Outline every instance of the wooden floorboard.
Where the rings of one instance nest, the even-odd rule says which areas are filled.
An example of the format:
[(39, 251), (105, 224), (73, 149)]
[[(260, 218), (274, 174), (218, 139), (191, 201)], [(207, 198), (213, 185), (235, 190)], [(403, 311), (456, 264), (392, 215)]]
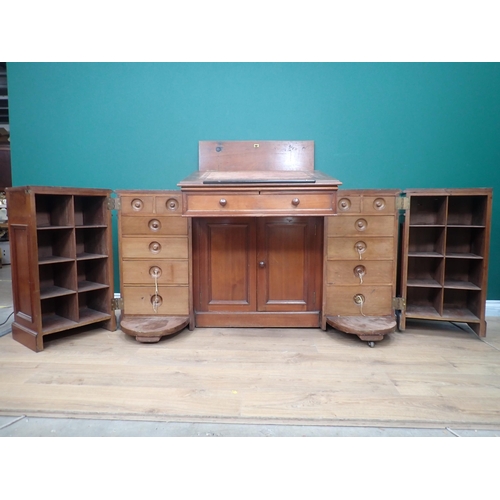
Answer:
[(187, 330), (154, 344), (140, 344), (119, 330), (115, 332), (90, 328), (82, 333), (56, 336), (46, 342), (43, 352), (35, 353), (13, 340), (10, 334), (0, 338), (0, 414), (13, 415), (151, 420), (330, 425), (360, 425), (418, 427), (500, 428), (500, 318), (489, 318), (487, 338), (480, 339), (469, 329), (450, 323), (408, 321), (406, 332), (392, 334), (371, 349), (356, 337), (330, 329), (326, 332), (316, 329), (278, 329), (198, 328), (191, 332)]

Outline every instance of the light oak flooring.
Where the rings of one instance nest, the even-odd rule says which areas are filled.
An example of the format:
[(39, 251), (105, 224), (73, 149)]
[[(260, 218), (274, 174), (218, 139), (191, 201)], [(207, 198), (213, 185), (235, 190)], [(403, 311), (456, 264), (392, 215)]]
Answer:
[(406, 332), (392, 334), (371, 349), (356, 337), (330, 329), (326, 332), (316, 329), (257, 329), (201, 328), (191, 332), (187, 330), (156, 344), (140, 344), (119, 330), (115, 332), (90, 328), (80, 333), (56, 336), (47, 342), (44, 351), (36, 354), (13, 340), (10, 334), (0, 337), (0, 416), (57, 417), (185, 422), (307, 425), (484, 429), (500, 429), (500, 318), (489, 318), (487, 338), (481, 340), (472, 331), (450, 323), (409, 322)]

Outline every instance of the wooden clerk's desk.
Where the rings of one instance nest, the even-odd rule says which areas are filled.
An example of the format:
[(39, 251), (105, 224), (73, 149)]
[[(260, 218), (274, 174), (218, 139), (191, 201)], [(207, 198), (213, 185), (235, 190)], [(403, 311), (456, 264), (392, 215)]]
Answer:
[[(340, 331), (357, 335), (372, 346), (397, 327), (396, 314), (402, 331), (408, 318), (465, 322), (480, 336), (486, 335), (485, 310), (492, 196), (492, 189), (339, 190), (340, 181), (314, 169), (314, 143), (310, 141), (199, 142), (199, 169), (179, 183), (180, 190), (116, 191), (92, 189), (27, 186), (7, 189), (14, 306), (13, 338), (36, 351), (42, 350), (45, 335), (95, 323), (110, 330), (116, 329), (115, 309), (121, 309), (120, 328), (140, 342), (154, 342), (188, 327), (288, 327), (327, 328), (328, 324)], [(111, 211), (117, 209), (120, 281), (120, 299), (113, 298)]]
[[(188, 325), (191, 329), (195, 327), (319, 327), (326, 329), (327, 323), (368, 341), (380, 340), (396, 327), (393, 304), (395, 293), (397, 222), (394, 192), (370, 192), (338, 198), (339, 181), (314, 169), (314, 145), (312, 141), (290, 142), (200, 142), (200, 169), (180, 182), (181, 194), (171, 192), (172, 218), (157, 222), (164, 227), (175, 218), (186, 223), (187, 254), (183, 263), (189, 265), (185, 282), (178, 286), (174, 301), (185, 291), (189, 297), (182, 314), (171, 320), (170, 327), (166, 329), (163, 319), (152, 317), (151, 333), (144, 331), (144, 317), (125, 315), (120, 328), (142, 341), (154, 341)], [(132, 206), (139, 193), (121, 192), (122, 224), (144, 210), (124, 212), (125, 207)], [(124, 310), (133, 298), (125, 279), (124, 288)], [(122, 231), (121, 245), (127, 242), (127, 231)], [(156, 199), (148, 205), (161, 206), (165, 203)], [(165, 287), (162, 292), (172, 295), (172, 287)], [(156, 197), (165, 198), (165, 193), (157, 192)], [(179, 264), (172, 261), (167, 266)]]

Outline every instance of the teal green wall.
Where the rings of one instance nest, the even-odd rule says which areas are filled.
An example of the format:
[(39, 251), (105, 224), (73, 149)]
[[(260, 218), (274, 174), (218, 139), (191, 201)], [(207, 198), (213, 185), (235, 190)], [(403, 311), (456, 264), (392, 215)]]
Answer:
[[(341, 180), (345, 188), (493, 187), (500, 190), (500, 64), (493, 63), (84, 63), (8, 63), (9, 107), (10, 115), (13, 183), (121, 189), (176, 188), (177, 182), (198, 168), (197, 148), (199, 140), (315, 140), (315, 167)], [(488, 299), (500, 299), (500, 277), (498, 224), (499, 216), (494, 202)]]

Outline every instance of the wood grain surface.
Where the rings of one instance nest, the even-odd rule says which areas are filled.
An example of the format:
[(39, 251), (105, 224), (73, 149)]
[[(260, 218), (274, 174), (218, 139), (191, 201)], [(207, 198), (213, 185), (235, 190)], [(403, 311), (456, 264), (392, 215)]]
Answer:
[(187, 330), (154, 344), (141, 344), (119, 330), (112, 332), (100, 329), (91, 329), (78, 335), (62, 335), (47, 340), (44, 351), (36, 354), (13, 340), (10, 334), (0, 338), (0, 414), (9, 415), (78, 417), (114, 419), (259, 423), (296, 423), (320, 425), (369, 425), (374, 426), (491, 428), (500, 426), (500, 318), (489, 318), (487, 340), (480, 339), (472, 332), (450, 323), (408, 321), (406, 332), (390, 334), (371, 349), (354, 335), (344, 334), (330, 328), (325, 332), (318, 329), (284, 329), (198, 328), (191, 332)]

